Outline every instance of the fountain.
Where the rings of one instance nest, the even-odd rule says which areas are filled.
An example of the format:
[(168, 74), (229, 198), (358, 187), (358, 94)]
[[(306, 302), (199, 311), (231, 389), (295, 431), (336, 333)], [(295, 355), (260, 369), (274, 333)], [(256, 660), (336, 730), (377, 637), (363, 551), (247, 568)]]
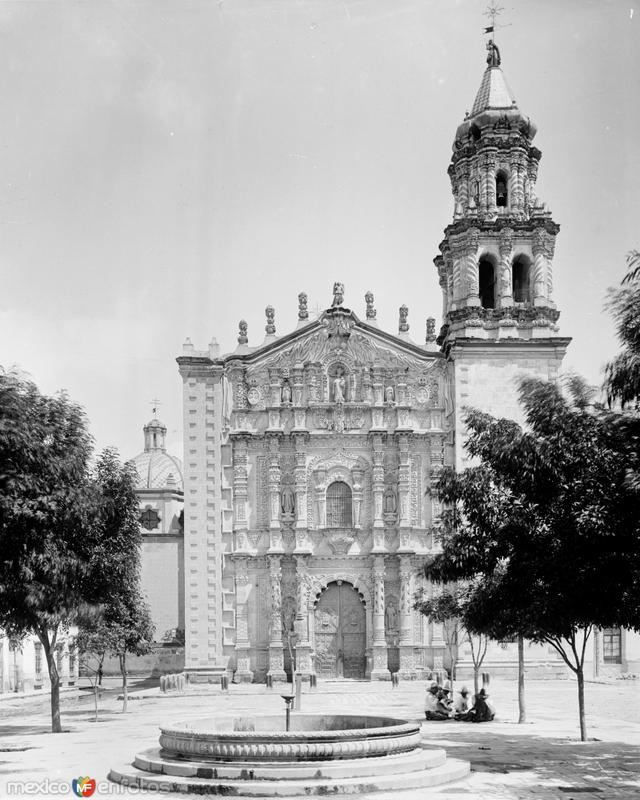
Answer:
[(290, 729), (285, 731), (285, 721), (281, 715), (218, 716), (161, 726), (160, 746), (137, 754), (132, 765), (110, 770), (109, 778), (120, 785), (153, 791), (235, 795), (255, 797), (366, 793), (387, 790), (420, 789), (462, 779), (470, 773), (468, 762), (447, 760), (444, 748), (422, 748), (420, 723), (380, 716), (312, 714), (297, 714), (290, 717)]

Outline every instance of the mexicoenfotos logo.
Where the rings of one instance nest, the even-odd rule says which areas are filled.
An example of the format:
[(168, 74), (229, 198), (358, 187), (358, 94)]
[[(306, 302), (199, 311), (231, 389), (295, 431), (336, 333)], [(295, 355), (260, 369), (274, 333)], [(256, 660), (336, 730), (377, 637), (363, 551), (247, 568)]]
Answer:
[(96, 787), (96, 783), (95, 779), (87, 777), (82, 777), (72, 780), (72, 788), (77, 797), (90, 797), (95, 791)]

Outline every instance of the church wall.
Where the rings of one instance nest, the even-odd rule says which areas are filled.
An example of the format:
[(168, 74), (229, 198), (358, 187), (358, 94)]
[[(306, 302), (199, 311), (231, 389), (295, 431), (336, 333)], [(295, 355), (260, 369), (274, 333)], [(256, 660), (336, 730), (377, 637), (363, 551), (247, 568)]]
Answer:
[(142, 592), (149, 604), (155, 628), (154, 641), (172, 641), (178, 631), (184, 631), (184, 544), (182, 535), (174, 534), (143, 534), (141, 561), (141, 574)]
[(518, 380), (526, 376), (549, 380), (557, 380), (569, 339), (552, 339), (546, 343), (538, 341), (534, 342), (464, 343), (456, 342), (452, 350), (455, 373), (456, 437), (456, 467), (463, 470), (471, 461), (464, 448), (466, 432), (463, 420), (465, 408), (473, 408), (485, 411), (496, 417), (506, 417), (523, 425), (524, 415), (518, 396)]

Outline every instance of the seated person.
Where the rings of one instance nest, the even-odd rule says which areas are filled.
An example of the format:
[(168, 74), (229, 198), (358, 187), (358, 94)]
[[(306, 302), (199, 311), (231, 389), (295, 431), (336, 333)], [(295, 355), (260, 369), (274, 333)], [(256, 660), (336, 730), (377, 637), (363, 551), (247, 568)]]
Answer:
[(473, 708), (467, 713), (466, 720), (474, 722), (483, 722), (492, 721), (495, 715), (495, 711), (493, 708), (487, 701), (488, 694), (483, 687), (475, 697)]
[(440, 689), (438, 693), (438, 701), (437, 710), (444, 714), (449, 718), (453, 715), (452, 706), (452, 701), (450, 697), (450, 690), (446, 685)]
[(469, 693), (466, 686), (462, 686), (454, 699), (453, 708), (455, 718), (459, 718), (465, 715), (469, 711), (468, 700)]
[(438, 695), (439, 696), (440, 691), (437, 682), (433, 681), (428, 688), (425, 699), (425, 718), (428, 720), (443, 720), (449, 718), (449, 713), (442, 708)]

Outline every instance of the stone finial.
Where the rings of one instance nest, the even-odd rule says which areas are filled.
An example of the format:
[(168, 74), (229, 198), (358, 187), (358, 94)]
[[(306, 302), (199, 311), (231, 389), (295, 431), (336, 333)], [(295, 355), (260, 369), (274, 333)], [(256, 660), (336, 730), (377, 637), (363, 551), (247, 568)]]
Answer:
[(275, 311), (273, 306), (269, 305), (265, 308), (265, 312), (267, 323), (265, 329), (267, 335), (274, 335), (276, 331), (274, 320), (275, 315)]
[(341, 306), (344, 301), (344, 284), (338, 282), (334, 283), (333, 292), (334, 297), (333, 298), (332, 307)]
[(406, 333), (409, 329), (409, 325), (407, 321), (408, 313), (408, 307), (403, 304), (399, 309), (399, 333)]
[(248, 342), (248, 338), (247, 334), (248, 326), (246, 320), (241, 320), (239, 323), (239, 330), (238, 343), (241, 345), (246, 345)]
[(426, 342), (427, 344), (435, 341), (436, 337), (435, 330), (435, 319), (432, 317), (428, 317), (426, 323)]
[(308, 297), (305, 292), (301, 292), (298, 296), (298, 302), (299, 306), (298, 311), (298, 320), (307, 320), (309, 315), (307, 305), (308, 301)]
[(376, 310), (373, 305), (374, 301), (374, 297), (373, 292), (369, 291), (365, 294), (366, 310), (366, 318), (369, 320), (376, 320)]
[(183, 352), (185, 353), (189, 353), (194, 351), (194, 346), (190, 338), (188, 336), (183, 344)]

